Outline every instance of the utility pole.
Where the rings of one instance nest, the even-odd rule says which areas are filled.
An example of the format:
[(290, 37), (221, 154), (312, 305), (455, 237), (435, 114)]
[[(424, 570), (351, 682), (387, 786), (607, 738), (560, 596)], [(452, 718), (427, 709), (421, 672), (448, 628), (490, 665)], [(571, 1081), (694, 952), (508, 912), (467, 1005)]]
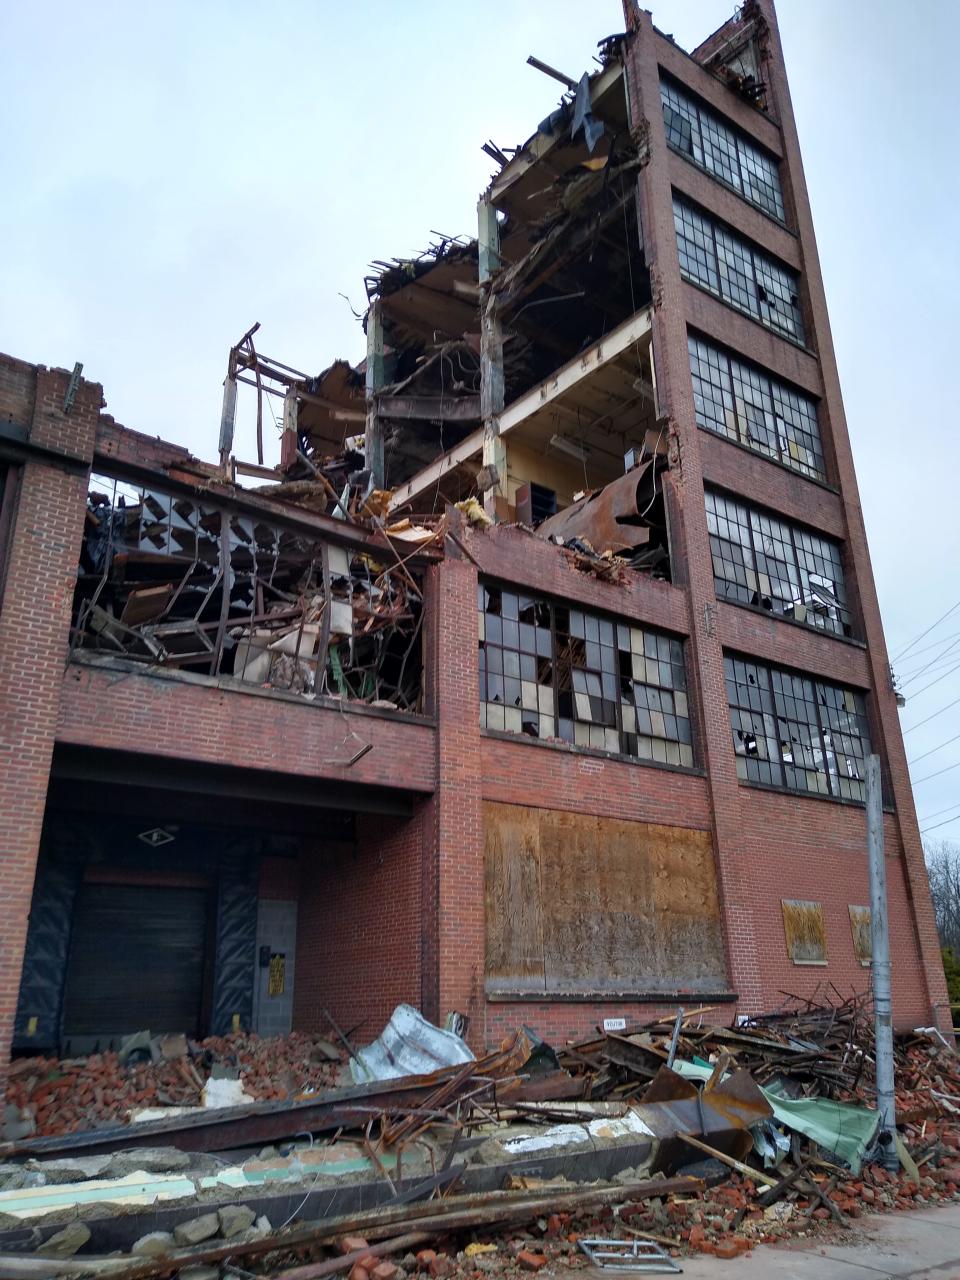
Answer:
[(899, 1162), (896, 1146), (896, 1131), (891, 983), (880, 767), (879, 755), (871, 754), (866, 759), (866, 807), (871, 903), (872, 974), (874, 1006), (877, 1109), (880, 1117), (878, 1134), (883, 1164), (889, 1169), (897, 1169)]

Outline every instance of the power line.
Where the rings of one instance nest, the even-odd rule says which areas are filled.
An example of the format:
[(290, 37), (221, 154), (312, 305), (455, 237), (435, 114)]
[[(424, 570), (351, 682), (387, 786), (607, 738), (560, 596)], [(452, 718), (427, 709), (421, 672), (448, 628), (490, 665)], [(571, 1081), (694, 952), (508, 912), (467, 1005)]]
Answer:
[(916, 757), (912, 760), (908, 760), (908, 764), (912, 765), (942, 749), (946, 746), (960, 739), (960, 734), (958, 734), (941, 744)]
[(931, 818), (940, 816), (946, 813), (949, 813), (960, 808), (960, 803), (955, 803), (940, 810), (923, 816), (924, 817), (918, 819), (918, 821), (925, 822), (929, 821)]
[(942, 622), (960, 607), (960, 600), (958, 600), (950, 609), (916, 637), (895, 655), (893, 661), (898, 661), (917, 644), (920, 640), (924, 638)]
[(924, 777), (913, 782), (914, 786), (957, 768), (960, 768), (960, 761), (957, 762), (938, 771), (933, 774)]
[(960, 698), (957, 698), (929, 715), (918, 723), (903, 730), (904, 735), (915, 730), (946, 711), (960, 703)]
[(951, 667), (935, 679), (919, 690), (909, 695), (913, 698), (916, 698), (960, 668), (960, 661), (956, 665)]
[(934, 824), (933, 826), (921, 829), (920, 834), (926, 834), (927, 832), (935, 830), (945, 825), (950, 825), (950, 824), (960, 820), (960, 815), (955, 816), (955, 817), (947, 819), (942, 822)]
[(937, 648), (948, 641), (960, 636), (960, 632), (954, 632), (933, 643), (924, 646), (919, 649), (914, 650), (911, 656), (911, 662), (921, 654), (928, 652), (932, 649)]
[(929, 659), (926, 664), (907, 679), (906, 683), (910, 683), (932, 667), (936, 665), (939, 669), (940, 660), (957, 647), (960, 643), (960, 637), (951, 643), (947, 648), (942, 650), (939, 654)]

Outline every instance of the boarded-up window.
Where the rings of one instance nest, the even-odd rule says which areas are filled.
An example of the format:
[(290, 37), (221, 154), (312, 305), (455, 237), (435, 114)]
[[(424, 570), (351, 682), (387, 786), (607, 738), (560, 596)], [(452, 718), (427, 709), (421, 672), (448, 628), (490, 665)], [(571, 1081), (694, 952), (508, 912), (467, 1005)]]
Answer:
[(581, 814), (488, 803), (484, 804), (486, 847), (486, 973), (488, 990), (510, 992), (717, 992), (727, 989), (711, 838), (708, 832), (622, 821)]
[(792, 961), (797, 964), (826, 964), (827, 956), (825, 926), (822, 906), (819, 902), (790, 900), (782, 900), (782, 908), (787, 950)]
[(863, 966), (869, 965), (872, 959), (871, 908), (866, 906), (848, 905), (855, 956)]

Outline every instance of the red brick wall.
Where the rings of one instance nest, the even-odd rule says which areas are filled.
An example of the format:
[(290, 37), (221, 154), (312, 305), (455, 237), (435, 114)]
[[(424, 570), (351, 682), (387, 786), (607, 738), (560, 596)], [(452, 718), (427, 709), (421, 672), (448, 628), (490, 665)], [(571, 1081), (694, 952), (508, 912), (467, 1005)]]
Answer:
[[(3, 855), (0, 882), (0, 1073), (8, 1058), (58, 711), (63, 668), (67, 657), (73, 588), (84, 518), (86, 477), (45, 462), (31, 461), (23, 466), (15, 520), (7, 550), (5, 588), (0, 613), (0, 769), (4, 794), (0, 808), (0, 849)], [(0, 413), (29, 427), (30, 441), (73, 457), (90, 457), (102, 392), (98, 385), (82, 383), (69, 417), (62, 410), (69, 375), (0, 358)]]
[(291, 857), (266, 857), (261, 860), (259, 880), (258, 895), (261, 900), (295, 901), (299, 898), (301, 873), (298, 859)]
[[(294, 696), (284, 697), (225, 680), (223, 684), (192, 682), (172, 674), (158, 675), (135, 670), (118, 679), (116, 670), (78, 662), (71, 666), (64, 680), (57, 741), (219, 764), (278, 771), (327, 779), (430, 791), (435, 782), (434, 727), (424, 721), (308, 703)], [(354, 766), (343, 765), (368, 741), (374, 745)]]
[(399, 1002), (421, 1007), (420, 909), (423, 824), (419, 814), (409, 819), (359, 815), (356, 845), (326, 845), (319, 839), (301, 852), (293, 1027), (331, 1034), (322, 1010), (328, 1009), (344, 1030), (360, 1024), (354, 1039), (360, 1043), (375, 1038)]

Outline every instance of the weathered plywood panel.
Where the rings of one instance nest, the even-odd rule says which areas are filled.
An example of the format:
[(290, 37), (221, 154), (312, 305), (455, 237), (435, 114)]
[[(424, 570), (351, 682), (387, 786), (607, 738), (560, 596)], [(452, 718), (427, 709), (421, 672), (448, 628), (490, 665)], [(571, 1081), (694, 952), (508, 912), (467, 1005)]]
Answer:
[[(527, 929), (522, 944), (516, 932), (517, 907), (509, 905), (510, 887), (522, 883), (514, 864), (527, 862), (535, 846), (539, 862), (539, 913), (534, 913), (542, 944), (542, 989), (555, 992), (715, 990), (726, 983), (712, 843), (708, 832), (630, 822), (573, 813), (487, 803), (485, 807), (487, 854), (487, 976), (493, 986), (509, 976), (518, 988), (534, 977), (531, 941), (534, 929)], [(521, 878), (525, 893), (534, 882), (529, 867)]]
[(848, 905), (854, 950), (857, 960), (863, 965), (869, 965), (872, 960), (872, 921), (871, 908), (867, 906)]
[(793, 900), (781, 900), (787, 952), (795, 964), (826, 964), (827, 958), (825, 922), (821, 902)]
[(486, 959), (487, 974), (505, 985), (526, 987), (543, 982), (543, 954), (540, 873), (539, 833), (534, 810), (498, 805), (489, 807), (501, 810), (494, 821), (486, 821), (485, 878)]

